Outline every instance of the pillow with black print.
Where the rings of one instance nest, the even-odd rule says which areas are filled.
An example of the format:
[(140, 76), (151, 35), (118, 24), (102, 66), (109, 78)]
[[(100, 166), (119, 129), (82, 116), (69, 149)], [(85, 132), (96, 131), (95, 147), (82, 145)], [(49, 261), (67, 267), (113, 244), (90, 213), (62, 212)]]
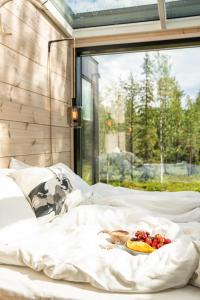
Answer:
[(61, 169), (52, 170), (48, 168), (31, 167), (11, 172), (10, 177), (14, 179), (17, 184), (21, 189), (30, 203), (31, 206), (35, 213), (36, 217), (40, 217), (49, 214), (59, 215), (67, 212), (68, 209), (66, 200), (73, 191), (73, 188), (70, 181), (62, 171)]

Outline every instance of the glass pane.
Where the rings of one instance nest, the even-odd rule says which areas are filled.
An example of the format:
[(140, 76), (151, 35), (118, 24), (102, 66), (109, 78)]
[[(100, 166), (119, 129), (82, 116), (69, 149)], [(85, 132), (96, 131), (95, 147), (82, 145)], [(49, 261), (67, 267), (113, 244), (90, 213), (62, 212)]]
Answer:
[(186, 17), (199, 16), (200, 14), (200, 1), (198, 0), (166, 0), (167, 17), (168, 19), (175, 18), (182, 18)]
[(117, 54), (100, 56), (94, 56), (99, 64), (100, 77), (99, 82), (99, 160), (99, 173), (100, 181), (117, 185), (142, 189), (175, 191), (182, 190), (200, 190), (200, 68), (200, 47), (132, 53)]
[(93, 105), (92, 88), (92, 84), (88, 81), (84, 79), (82, 79), (82, 138), (81, 136), (82, 144), (82, 176), (87, 183), (92, 184), (92, 177), (93, 157), (93, 147), (92, 143), (93, 139)]
[(156, 0), (91, 0), (51, 0), (54, 5), (55, 5), (62, 15), (66, 18), (73, 28), (84, 28), (89, 27), (110, 25), (132, 23), (150, 21), (159, 20), (158, 8)]
[[(133, 23), (159, 20), (157, 0), (50, 0), (53, 4), (67, 20), (73, 28), (84, 28), (89, 27)], [(200, 0), (166, 0), (167, 19), (188, 17), (200, 15)]]
[(95, 11), (106, 10), (122, 8), (139, 6), (153, 4), (157, 3), (157, 0), (69, 0), (67, 1), (66, 1), (71, 8), (74, 12), (75, 13), (91, 12)]

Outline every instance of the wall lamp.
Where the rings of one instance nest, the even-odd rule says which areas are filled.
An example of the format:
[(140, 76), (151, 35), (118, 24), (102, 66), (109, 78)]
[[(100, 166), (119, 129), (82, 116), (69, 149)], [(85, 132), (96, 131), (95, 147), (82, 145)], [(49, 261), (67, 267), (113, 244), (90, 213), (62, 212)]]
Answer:
[(80, 106), (76, 106), (75, 104), (76, 100), (74, 97), (72, 100), (72, 106), (68, 107), (67, 112), (67, 118), (69, 126), (75, 128), (81, 128), (81, 119), (82, 121), (81, 112), (81, 108)]

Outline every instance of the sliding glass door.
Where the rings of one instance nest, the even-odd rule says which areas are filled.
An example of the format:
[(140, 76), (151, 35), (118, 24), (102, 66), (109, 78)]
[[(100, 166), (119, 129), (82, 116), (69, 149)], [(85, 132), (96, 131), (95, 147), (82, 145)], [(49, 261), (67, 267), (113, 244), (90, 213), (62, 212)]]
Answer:
[(78, 80), (79, 84), (78, 91), (78, 105), (82, 105), (82, 125), (80, 130), (79, 128), (78, 139), (78, 147), (79, 157), (77, 167), (78, 174), (82, 176), (84, 180), (90, 184), (92, 184), (98, 181), (98, 158), (99, 149), (98, 128), (98, 94), (99, 96), (98, 87), (98, 80), (99, 76), (98, 71), (98, 64), (96, 60), (91, 57), (79, 57), (78, 60), (79, 76)]

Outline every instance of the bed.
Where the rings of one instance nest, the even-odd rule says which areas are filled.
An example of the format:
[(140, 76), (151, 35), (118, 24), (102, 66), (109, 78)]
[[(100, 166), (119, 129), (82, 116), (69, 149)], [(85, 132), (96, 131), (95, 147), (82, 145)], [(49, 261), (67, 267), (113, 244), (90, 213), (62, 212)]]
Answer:
[(60, 300), (132, 300), (170, 300), (168, 299), (179, 300), (199, 300), (199, 289), (195, 287), (189, 286), (179, 289), (173, 289), (157, 293), (149, 294), (132, 294), (110, 293), (99, 290), (94, 288), (88, 284), (74, 283), (67, 283), (63, 281), (57, 281), (50, 279), (42, 274), (29, 269), (22, 267), (21, 268), (12, 266), (0, 266), (0, 300), (8, 300), (12, 299), (18, 300), (41, 299), (45, 300), (49, 299)]
[[(52, 213), (36, 218), (33, 212), (44, 213), (40, 206), (31, 207), (25, 196), (32, 195), (33, 181), (38, 181), (39, 175), (50, 177), (49, 170), (40, 170), (29, 168), (25, 166), (20, 171), (10, 170), (9, 174), (0, 176), (1, 191), (0, 208), (0, 299), (91, 299), (146, 299), (167, 299), (172, 298), (195, 299), (199, 298), (200, 274), (200, 198), (199, 193), (191, 192), (170, 193), (148, 192), (135, 191), (122, 188), (115, 188), (102, 184), (97, 184), (91, 187), (64, 165), (60, 164), (54, 167), (53, 172), (57, 177), (64, 190), (70, 189), (65, 202), (61, 201), (63, 194), (60, 190), (56, 197), (60, 197), (59, 205), (52, 206), (55, 213), (63, 211), (61, 215), (52, 216)], [(107, 251), (105, 246), (109, 243), (104, 234), (97, 234), (104, 228), (111, 230), (122, 228), (131, 232), (142, 228), (152, 233), (159, 232), (170, 237), (175, 242), (162, 248), (148, 256), (133, 256), (119, 246)], [(49, 204), (52, 198), (47, 188), (52, 189), (53, 180), (50, 185), (42, 185), (42, 190), (35, 189), (44, 201), (48, 198), (48, 206), (45, 202), (45, 207), (49, 209)], [(60, 168), (65, 177), (61, 179), (56, 172)], [(36, 204), (39, 199), (34, 194), (33, 198)], [(71, 190), (71, 186), (76, 186), (75, 190)], [(70, 179), (70, 184), (66, 179)], [(19, 211), (19, 201), (21, 206)]]

